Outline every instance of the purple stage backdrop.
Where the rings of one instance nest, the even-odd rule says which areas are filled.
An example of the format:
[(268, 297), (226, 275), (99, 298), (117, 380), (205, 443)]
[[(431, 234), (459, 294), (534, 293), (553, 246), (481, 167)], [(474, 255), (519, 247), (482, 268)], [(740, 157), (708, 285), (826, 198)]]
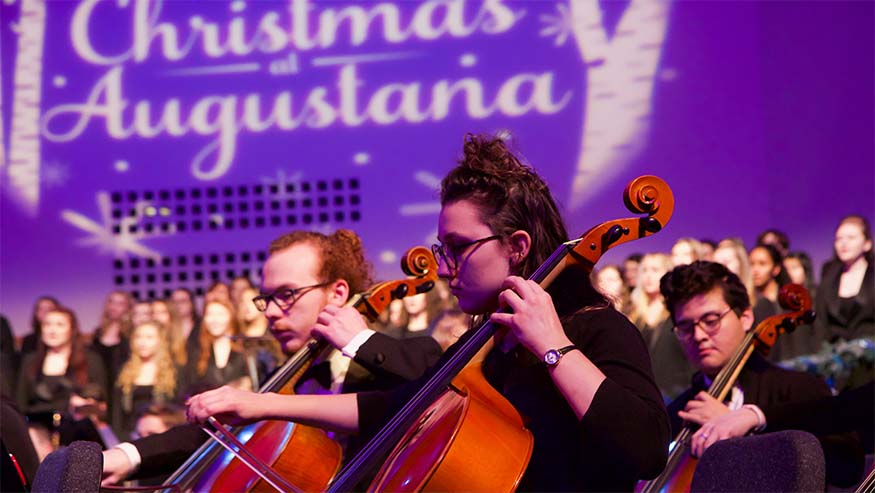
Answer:
[(851, 212), (873, 217), (873, 59), (873, 2), (860, 1), (570, 1), (428, 0), (420, 2), (202, 1), (95, 0), (69, 1), (5, 0), (0, 8), (2, 78), (0, 308), (20, 335), (28, 331), (30, 307), (37, 296), (49, 293), (76, 310), (86, 331), (96, 325), (103, 298), (112, 288), (134, 291), (140, 298), (159, 297), (176, 286), (203, 289), (213, 280), (247, 273), (256, 281), (268, 240), (289, 229), (304, 228), (327, 232), (343, 226), (360, 232), (381, 279), (399, 275), (398, 257), (408, 247), (435, 241), (438, 181), (457, 159), (465, 132), (503, 132), (549, 182), (575, 233), (602, 221), (628, 215), (621, 203), (622, 188), (635, 175), (656, 174), (667, 180), (676, 194), (676, 214), (663, 234), (610, 251), (607, 262), (637, 251), (666, 251), (677, 237), (741, 237), (750, 245), (759, 231), (774, 225), (790, 233), (793, 248), (808, 250), (818, 265), (829, 256), (836, 220)]

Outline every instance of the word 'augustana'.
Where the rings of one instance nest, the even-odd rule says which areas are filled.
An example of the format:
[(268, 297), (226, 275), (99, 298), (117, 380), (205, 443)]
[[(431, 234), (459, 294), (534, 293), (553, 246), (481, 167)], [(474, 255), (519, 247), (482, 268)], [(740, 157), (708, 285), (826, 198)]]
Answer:
[[(178, 137), (193, 134), (215, 138), (194, 157), (192, 172), (196, 178), (205, 180), (218, 179), (227, 172), (235, 157), (238, 132), (261, 133), (273, 128), (290, 132), (300, 127), (323, 128), (334, 125), (359, 126), (368, 122), (383, 125), (443, 120), (450, 114), (451, 108), (461, 106), (465, 114), (476, 119), (486, 118), (495, 114), (516, 117), (529, 113), (553, 114), (563, 109), (571, 98), (570, 90), (554, 96), (554, 74), (550, 72), (516, 74), (501, 82), (496, 89), (486, 89), (480, 80), (469, 76), (455, 80), (441, 79), (427, 85), (421, 82), (388, 83), (367, 92), (355, 65), (345, 65), (340, 69), (336, 86), (315, 86), (300, 94), (282, 91), (269, 97), (256, 93), (241, 95), (205, 96), (193, 102), (172, 98), (158, 105), (146, 100), (131, 102), (123, 94), (123, 68), (113, 67), (95, 84), (85, 102), (59, 105), (45, 112), (42, 133), (46, 139), (57, 142), (72, 141), (82, 134), (92, 120), (103, 120), (107, 133), (114, 139), (126, 139), (134, 136), (148, 139), (163, 135)], [(206, 159), (215, 154), (215, 160)]]
[[(186, 23), (173, 23), (159, 20), (163, 2), (144, 0), (117, 0), (113, 3), (105, 0), (84, 0), (74, 11), (71, 27), (72, 45), (78, 55), (90, 63), (104, 65), (144, 61), (157, 49), (166, 60), (180, 61), (193, 52), (216, 58), (228, 56), (244, 56), (256, 53), (274, 54), (284, 51), (304, 52), (309, 50), (332, 48), (344, 33), (351, 46), (360, 46), (371, 37), (377, 37), (390, 43), (401, 43), (413, 40), (436, 40), (444, 37), (463, 38), (476, 33), (499, 34), (510, 30), (523, 13), (514, 11), (499, 0), (484, 0), (476, 4), (476, 9), (466, 8), (466, 0), (428, 0), (414, 4), (413, 12), (402, 15), (398, 5), (390, 3), (367, 3), (363, 6), (354, 5), (330, 9), (331, 4), (321, 4), (318, 9), (308, 0), (288, 0), (281, 11), (268, 11), (257, 19), (236, 14), (224, 25), (204, 20), (201, 16), (191, 16)], [(116, 47), (96, 47), (90, 36), (108, 24), (125, 27), (132, 32), (131, 43), (122, 50)], [(245, 9), (245, 2), (231, 2), (231, 11)]]

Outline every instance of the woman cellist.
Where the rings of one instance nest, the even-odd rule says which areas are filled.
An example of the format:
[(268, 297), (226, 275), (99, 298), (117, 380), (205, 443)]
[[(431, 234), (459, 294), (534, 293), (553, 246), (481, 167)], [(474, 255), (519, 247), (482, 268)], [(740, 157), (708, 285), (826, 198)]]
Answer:
[[(668, 419), (652, 375), (647, 349), (637, 329), (594, 289), (586, 276), (569, 283), (557, 278), (551, 294), (520, 276), (529, 276), (568, 235), (545, 182), (530, 168), (522, 164), (499, 138), (466, 136), (463, 161), (442, 182), (438, 237), (439, 275), (447, 280), (463, 311), (503, 324), (483, 365), (485, 378), (523, 414), (534, 437), (534, 451), (518, 489), (542, 491), (603, 491), (630, 490), (638, 478), (656, 476), (664, 465), (669, 437)], [(190, 422), (202, 422), (212, 415), (225, 422), (245, 422), (272, 417), (367, 434), (376, 429), (415, 388), (415, 384), (393, 393), (323, 396), (254, 395), (226, 387), (190, 398), (187, 411)], [(327, 306), (315, 329), (362, 324), (356, 312)], [(496, 313), (502, 305), (510, 307), (514, 313)], [(450, 355), (465, 338), (447, 350)]]

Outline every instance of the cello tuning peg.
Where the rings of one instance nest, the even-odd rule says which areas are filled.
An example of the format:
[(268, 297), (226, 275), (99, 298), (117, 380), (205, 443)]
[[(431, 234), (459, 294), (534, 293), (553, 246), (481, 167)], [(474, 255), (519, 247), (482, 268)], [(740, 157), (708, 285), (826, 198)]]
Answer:
[(605, 233), (603, 237), (603, 241), (606, 247), (614, 243), (620, 239), (624, 235), (623, 227), (619, 225), (614, 225)]
[(651, 233), (659, 232), (662, 228), (662, 226), (658, 220), (653, 217), (648, 216), (640, 219), (643, 229)]
[(417, 294), (421, 294), (430, 291), (434, 286), (434, 281), (428, 281), (418, 285), (415, 289), (415, 290)]
[(409, 288), (406, 284), (402, 283), (397, 286), (392, 292), (392, 299), (399, 299), (403, 298), (408, 294)]

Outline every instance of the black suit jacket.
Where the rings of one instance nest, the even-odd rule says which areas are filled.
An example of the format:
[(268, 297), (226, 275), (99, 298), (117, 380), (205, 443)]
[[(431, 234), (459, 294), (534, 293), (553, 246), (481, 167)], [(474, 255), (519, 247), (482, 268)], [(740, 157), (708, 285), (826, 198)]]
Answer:
[[(754, 404), (761, 408), (768, 417), (768, 411), (792, 403), (809, 403), (832, 396), (829, 388), (823, 380), (811, 374), (781, 368), (770, 363), (755, 352), (739, 375), (737, 383), (743, 391), (745, 404)], [(826, 457), (827, 465), (827, 481), (838, 486), (852, 486), (863, 471), (863, 454), (861, 445), (855, 436), (845, 435), (818, 435)], [(694, 376), (694, 385), (668, 406), (669, 415), (673, 435), (677, 435), (684, 423), (677, 414), (699, 391), (708, 390), (700, 373)], [(767, 432), (773, 429), (767, 421)]]
[(875, 267), (871, 261), (868, 265), (860, 291), (855, 298), (855, 306), (854, 313), (849, 317), (843, 317), (840, 311), (840, 302), (838, 294), (839, 282), (842, 270), (842, 262), (834, 260), (824, 264), (821, 275), (821, 283), (818, 289), (815, 308), (817, 314), (814, 324), (816, 333), (821, 337), (831, 342), (841, 338), (848, 340), (861, 337), (872, 337), (875, 332)]
[[(417, 378), (436, 362), (442, 352), (440, 345), (432, 337), (420, 337), (398, 340), (377, 332), (361, 346), (346, 375), (342, 389), (343, 393), (391, 388), (402, 382)], [(199, 427), (191, 425), (180, 425), (160, 434), (139, 439), (132, 442), (137, 448), (142, 460), (140, 467), (132, 478), (146, 478), (169, 473), (179, 467), (208, 437)]]

